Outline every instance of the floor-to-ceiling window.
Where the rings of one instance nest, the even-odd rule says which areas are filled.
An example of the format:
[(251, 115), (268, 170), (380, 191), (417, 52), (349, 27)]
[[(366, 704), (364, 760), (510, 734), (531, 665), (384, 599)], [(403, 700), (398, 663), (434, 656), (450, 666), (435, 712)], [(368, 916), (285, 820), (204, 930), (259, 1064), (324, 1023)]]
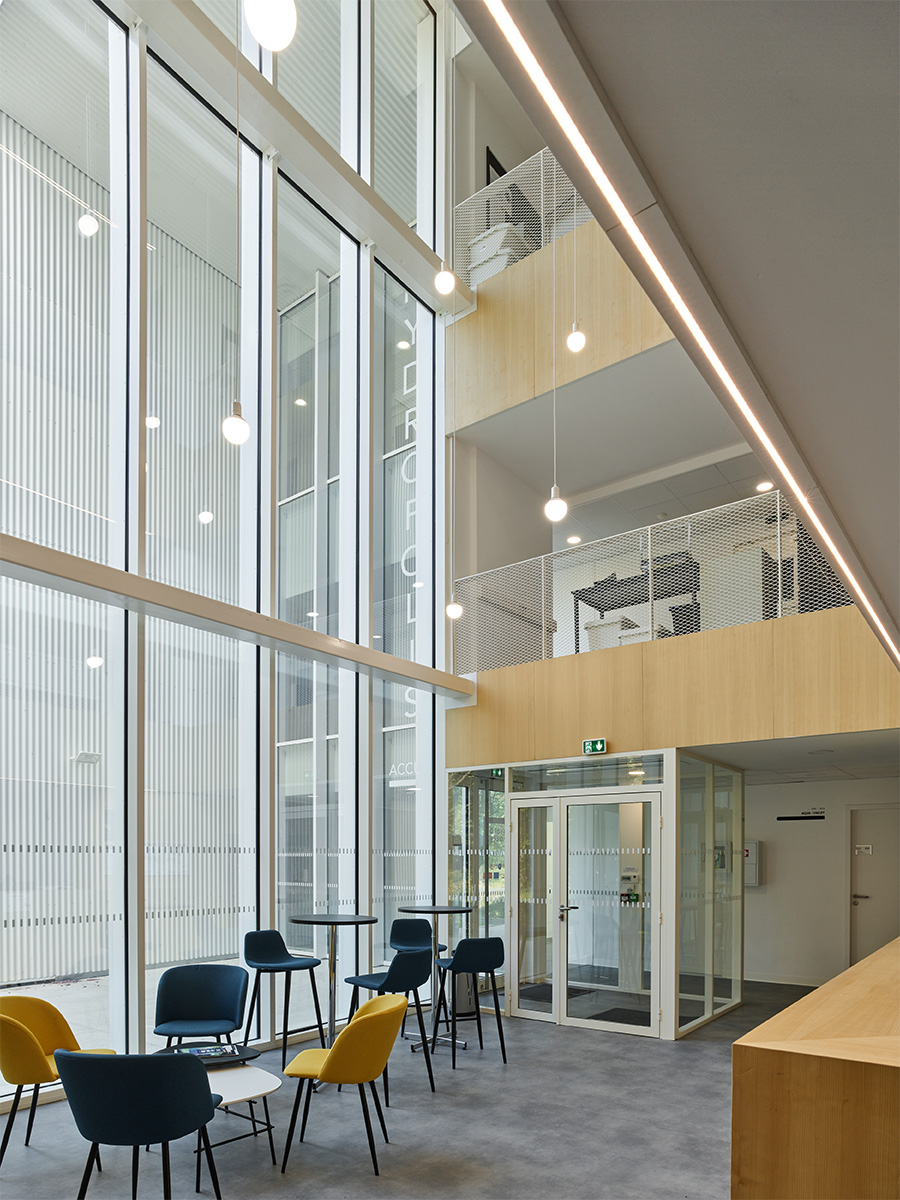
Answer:
[[(91, 571), (63, 564), (53, 587), (2, 577), (3, 645), (11, 665), (3, 711), (4, 939), (0, 987), (39, 990), (68, 1012), (83, 1043), (152, 1048), (156, 981), (166, 967), (183, 962), (241, 960), (243, 934), (254, 927), (278, 927), (294, 950), (324, 954), (322, 939), (290, 919), (300, 911), (371, 909), (383, 922), (372, 942), (378, 963), (397, 904), (433, 899), (434, 695), (415, 678), (435, 661), (434, 314), (360, 236), (371, 201), (365, 187), (350, 219), (304, 187), (303, 165), (280, 157), (236, 110), (201, 60), (182, 78), (179, 53), (139, 27), (127, 29), (94, 0), (3, 0), (0, 11), (0, 332), (2, 532), (168, 589), (146, 603), (97, 581), (105, 602), (75, 592)], [(369, 178), (407, 224), (434, 240), (434, 16), (426, 4), (300, 2), (311, 35), (273, 62), (242, 29), (241, 50), (342, 158)], [(412, 665), (409, 684), (354, 670), (278, 635), (297, 626), (345, 644), (367, 644)], [(195, 21), (212, 48), (236, 37), (237, 6), (229, 0), (203, 0)], [(352, 934), (339, 945), (341, 974), (369, 965), (369, 940)], [(226, 442), (221, 427), (237, 400), (250, 429), (244, 445)], [(298, 988), (290, 1024), (311, 1024), (310, 998)], [(257, 1032), (267, 1038), (281, 993), (267, 994)], [(434, 269), (422, 246), (420, 279)]]

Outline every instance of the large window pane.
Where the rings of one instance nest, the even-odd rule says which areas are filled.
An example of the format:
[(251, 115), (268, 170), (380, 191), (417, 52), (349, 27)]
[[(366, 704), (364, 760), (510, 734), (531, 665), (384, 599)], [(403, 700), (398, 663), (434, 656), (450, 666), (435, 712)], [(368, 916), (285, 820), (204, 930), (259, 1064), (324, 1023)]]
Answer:
[(84, 1046), (123, 1046), (121, 957), (123, 941), (123, 725), (121, 695), (124, 642), (124, 614), (84, 600), (6, 579), (0, 581), (0, 644), (7, 686), (2, 711), (0, 809), (3, 837), (0, 893), (3, 916), (0, 989), (25, 989), (59, 1007)]
[[(315, 956), (324, 961), (317, 973), (323, 1007), (327, 1004), (327, 927), (292, 924), (291, 917), (306, 913), (357, 912), (356, 827), (355, 677), (349, 671), (317, 665), (286, 655), (277, 656), (276, 924), (291, 951)], [(290, 1025), (297, 1028), (309, 1026), (315, 1021), (310, 989), (305, 985), (292, 988)], [(351, 928), (338, 931), (339, 980), (354, 972), (356, 961), (355, 931)], [(339, 983), (337, 1014), (343, 1018), (349, 1004), (349, 990)], [(283, 980), (277, 980), (277, 1011), (280, 1015)]]
[(431, 245), (433, 240), (434, 178), (434, 14), (423, 0), (374, 0), (373, 27), (374, 51), (373, 186), (392, 208)]
[[(125, 34), (94, 5), (74, 0), (6, 0), (0, 8), (0, 395), (4, 400), (0, 422), (0, 506), (3, 529), (17, 536), (98, 561), (122, 565), (125, 396), (124, 288), (126, 279), (124, 125)], [(36, 90), (36, 54), (44, 83)]]
[(376, 309), (376, 412), (379, 425), (375, 438), (382, 462), (380, 478), (376, 478), (374, 632), (380, 650), (411, 660), (431, 664), (433, 660), (434, 614), (433, 401), (433, 314), (381, 267), (376, 267), (375, 285)]
[(237, 339), (237, 148), (235, 135), (154, 61), (148, 62), (148, 177), (149, 249), (146, 556), (148, 576), (233, 603), (255, 608), (255, 449), (258, 430), (257, 379), (258, 293), (254, 285), (258, 247), (259, 157), (245, 145), (242, 152), (242, 239), (244, 259), (241, 295), (241, 367), (244, 414), (251, 426), (251, 441), (238, 448), (223, 438), (220, 426), (236, 399)]
[[(279, 617), (338, 636), (341, 614), (352, 620), (355, 601), (355, 579), (346, 578), (341, 589), (340, 545), (355, 546), (357, 513), (348, 501), (342, 518), (340, 480), (342, 470), (355, 474), (356, 383), (351, 350), (342, 340), (342, 304), (354, 296), (356, 246), (285, 180), (279, 181), (278, 287), (277, 491), (279, 554)], [(342, 266), (349, 267), (350, 279), (343, 279)]]
[(168, 622), (146, 620), (145, 821), (147, 1015), (151, 1049), (160, 1044), (152, 1035), (157, 978), (171, 964), (214, 961), (242, 963), (243, 932), (256, 925), (256, 782), (257, 778), (255, 648), (242, 643)]
[[(347, 43), (355, 45), (359, 6), (351, 0), (296, 0), (298, 31), (290, 45), (276, 56), (276, 80), (279, 91), (334, 149), (343, 153), (352, 166), (356, 167), (356, 56), (350, 59), (354, 70), (342, 72), (342, 53), (346, 59)], [(342, 146), (342, 99), (348, 118), (352, 113), (353, 145)]]

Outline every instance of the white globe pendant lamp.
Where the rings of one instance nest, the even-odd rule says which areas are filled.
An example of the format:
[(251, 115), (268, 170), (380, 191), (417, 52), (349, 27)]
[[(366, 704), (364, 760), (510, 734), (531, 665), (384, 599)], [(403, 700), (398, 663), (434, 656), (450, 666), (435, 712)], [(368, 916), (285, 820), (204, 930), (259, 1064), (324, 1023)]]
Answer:
[(264, 49), (274, 52), (283, 51), (292, 41), (297, 29), (297, 12), (294, 0), (245, 0), (244, 10), (248, 26), (252, 35)]
[(245, 444), (250, 436), (250, 426), (242, 416), (241, 405), (237, 400), (233, 404), (232, 414), (225, 418), (222, 423), (222, 434), (229, 443), (239, 446)]
[(573, 322), (572, 330), (567, 337), (567, 347), (572, 353), (577, 353), (584, 349), (586, 342), (585, 334), (579, 328), (577, 322)]
[(463, 609), (462, 605), (458, 603), (451, 592), (451, 599), (446, 608), (446, 614), (449, 619), (454, 621), (459, 619), (463, 614)]
[(454, 291), (456, 284), (456, 278), (453, 272), (442, 262), (441, 270), (435, 275), (435, 287), (439, 294), (444, 295), (449, 295)]

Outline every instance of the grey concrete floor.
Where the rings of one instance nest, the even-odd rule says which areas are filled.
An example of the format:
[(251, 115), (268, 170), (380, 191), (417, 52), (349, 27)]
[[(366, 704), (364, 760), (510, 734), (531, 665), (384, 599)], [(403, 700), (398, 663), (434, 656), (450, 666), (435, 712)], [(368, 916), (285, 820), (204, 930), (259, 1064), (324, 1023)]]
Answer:
[[(672, 1044), (631, 1035), (569, 1028), (520, 1019), (505, 1020), (509, 1064), (502, 1065), (492, 1014), (485, 1018), (485, 1050), (479, 1052), (473, 1024), (463, 1027), (470, 1049), (459, 1052), (457, 1071), (451, 1071), (449, 1049), (439, 1049), (435, 1065), (437, 1093), (430, 1093), (423, 1060), (398, 1041), (391, 1059), (391, 1107), (385, 1111), (391, 1144), (378, 1143), (380, 1178), (372, 1171), (356, 1089), (326, 1089), (314, 1096), (305, 1143), (294, 1143), (286, 1175), (280, 1173), (280, 1161), (296, 1084), (288, 1080), (270, 1099), (279, 1167), (272, 1166), (265, 1137), (237, 1142), (214, 1151), (223, 1198), (307, 1196), (316, 1200), (353, 1200), (398, 1198), (588, 1200), (725, 1200), (729, 1193), (730, 1139), (730, 1049), (732, 1040), (796, 999), (808, 989), (748, 984), (745, 1007)], [(88, 1148), (76, 1129), (67, 1103), (40, 1107), (29, 1148), (23, 1145), (25, 1121), (20, 1113), (0, 1176), (2, 1200), (59, 1200), (76, 1194)], [(103, 1147), (103, 1175), (94, 1174), (87, 1196), (99, 1200), (130, 1197), (130, 1149)], [(173, 1196), (194, 1196), (193, 1138), (172, 1144)], [(162, 1196), (159, 1147), (141, 1155), (140, 1199)], [(245, 1130), (246, 1123), (220, 1112), (210, 1127), (213, 1141)], [(255, 1063), (280, 1076), (280, 1053), (268, 1051)], [(213, 1195), (204, 1167), (200, 1194)]]

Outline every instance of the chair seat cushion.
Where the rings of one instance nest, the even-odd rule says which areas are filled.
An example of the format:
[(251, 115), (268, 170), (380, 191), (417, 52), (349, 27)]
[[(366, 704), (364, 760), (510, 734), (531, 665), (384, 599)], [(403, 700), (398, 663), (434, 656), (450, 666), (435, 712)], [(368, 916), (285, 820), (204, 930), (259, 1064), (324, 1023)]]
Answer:
[(214, 1106), (217, 1107), (221, 1103), (223, 1098), (222, 1095), (212, 1092), (211, 1093), (211, 1099)]
[(345, 978), (345, 982), (351, 985), (370, 990), (378, 990), (382, 985), (387, 977), (387, 972), (382, 972)]
[(274, 958), (267, 958), (263, 960), (257, 960), (245, 954), (245, 962), (249, 968), (263, 972), (280, 972), (302, 970), (311, 970), (320, 965), (322, 960), (314, 957), (299, 957), (288, 954)]
[[(391, 941), (391, 947), (399, 952), (413, 952), (425, 949), (432, 950), (431, 944), (415, 943), (405, 943), (398, 941)], [(438, 952), (443, 952), (448, 948), (445, 944), (438, 943)]]
[(299, 1052), (284, 1070), (285, 1076), (305, 1079), (313, 1079), (318, 1078), (319, 1074), (329, 1053), (328, 1049), (314, 1048)]
[(232, 1033), (236, 1028), (234, 1023), (226, 1019), (216, 1020), (173, 1020), (164, 1022), (155, 1027), (154, 1034), (166, 1037), (204, 1037)]
[(441, 969), (446, 970), (450, 968), (453, 962), (453, 958), (439, 958), (435, 960), (437, 966)]

